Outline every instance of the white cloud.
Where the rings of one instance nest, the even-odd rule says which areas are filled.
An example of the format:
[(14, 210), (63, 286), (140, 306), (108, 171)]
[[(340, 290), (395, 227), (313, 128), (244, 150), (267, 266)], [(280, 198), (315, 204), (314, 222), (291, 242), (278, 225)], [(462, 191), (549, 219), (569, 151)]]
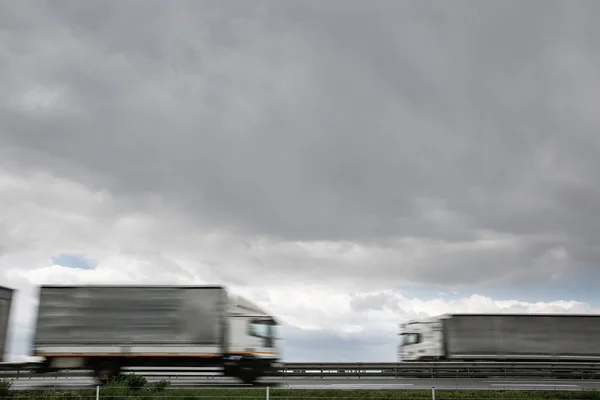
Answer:
[[(376, 267), (378, 260), (391, 259), (399, 253), (398, 263), (408, 263), (435, 257), (436, 252), (446, 253), (449, 249), (443, 244), (425, 244), (413, 239), (404, 240), (407, 246), (399, 250), (349, 242), (279, 242), (263, 238), (239, 237), (223, 232), (205, 231), (151, 204), (134, 212), (124, 212), (109, 193), (96, 191), (70, 181), (43, 174), (5, 174), (0, 174), (0, 189), (11, 196), (0, 196), (0, 206), (3, 212), (3, 254), (0, 260), (0, 271), (7, 285), (18, 289), (11, 335), (14, 357), (24, 356), (31, 331), (36, 300), (35, 286), (44, 283), (120, 283), (227, 284), (235, 293), (247, 296), (270, 310), (284, 322), (288, 357), (302, 357), (301, 346), (310, 346), (312, 334), (317, 338), (337, 337), (356, 342), (355, 354), (345, 355), (332, 344), (318, 354), (322, 357), (359, 359), (363, 357), (393, 359), (397, 325), (403, 319), (461, 311), (591, 312), (590, 306), (575, 302), (527, 303), (516, 301), (498, 301), (479, 295), (449, 300), (442, 295), (428, 300), (407, 297), (392, 288), (397, 282), (382, 290), (382, 276), (369, 276), (369, 265)], [(59, 253), (81, 254), (94, 260), (97, 267), (91, 270), (69, 268), (53, 264), (51, 258)], [(353, 268), (365, 266), (362, 272)], [(342, 278), (345, 270), (350, 276)], [(563, 255), (560, 251), (550, 255)]]

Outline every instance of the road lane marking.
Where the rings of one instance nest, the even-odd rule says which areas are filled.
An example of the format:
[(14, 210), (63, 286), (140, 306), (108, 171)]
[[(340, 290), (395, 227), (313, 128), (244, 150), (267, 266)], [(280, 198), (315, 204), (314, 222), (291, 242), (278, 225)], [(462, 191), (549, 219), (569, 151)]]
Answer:
[(521, 384), (517, 384), (511, 383), (513, 384), (506, 384), (499, 383), (495, 384), (491, 384), (491, 386), (500, 386), (504, 387), (509, 386), (513, 386), (534, 387), (578, 387), (578, 385), (570, 384), (527, 384), (525, 383)]
[(407, 387), (414, 386), (414, 384), (387, 384), (383, 385), (379, 384), (354, 384), (350, 382), (346, 384), (290, 384), (288, 388), (299, 389), (321, 389), (325, 388), (336, 389), (359, 389), (364, 388), (387, 389)]
[(502, 384), (546, 384), (550, 385), (555, 384), (552, 382), (561, 382), (557, 384), (570, 384), (593, 383), (595, 384), (600, 383), (597, 379), (596, 381), (592, 380), (585, 381), (577, 380), (554, 380), (556, 381), (549, 380), (545, 380), (541, 379), (539, 380), (487, 380), (481, 381), (485, 383)]

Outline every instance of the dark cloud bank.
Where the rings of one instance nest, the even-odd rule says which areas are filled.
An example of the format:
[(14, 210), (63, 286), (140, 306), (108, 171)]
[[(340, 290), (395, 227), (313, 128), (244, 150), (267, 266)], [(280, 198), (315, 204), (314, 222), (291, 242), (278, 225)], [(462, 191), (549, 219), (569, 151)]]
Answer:
[[(600, 169), (597, 103), (600, 84), (597, 16), (600, 6), (598, 2), (465, 2), (332, 1), (323, 3), (261, 1), (175, 2), (144, 1), (84, 3), (70, 0), (57, 3), (25, 1), (0, 6), (1, 43), (0, 50), (0, 143), (2, 166), (15, 169), (46, 169), (98, 189), (109, 189), (123, 208), (138, 208), (155, 199), (206, 229), (226, 229), (250, 236), (269, 236), (278, 240), (346, 240), (393, 249), (399, 237), (419, 237), (448, 247), (420, 269), (407, 272), (416, 281), (459, 282), (476, 281), (514, 271), (508, 280), (546, 279), (546, 269), (558, 264), (573, 274), (597, 269), (600, 257), (599, 190)], [(380, 271), (399, 269), (398, 263), (378, 260)], [(503, 238), (507, 245), (488, 245), (486, 237)]]

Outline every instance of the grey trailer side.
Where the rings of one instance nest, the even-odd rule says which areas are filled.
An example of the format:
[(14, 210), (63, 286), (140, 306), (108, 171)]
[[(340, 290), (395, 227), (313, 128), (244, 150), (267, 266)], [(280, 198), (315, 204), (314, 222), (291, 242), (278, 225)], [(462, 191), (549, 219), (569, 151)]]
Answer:
[(41, 286), (34, 345), (37, 350), (43, 352), (34, 355), (41, 356), (53, 353), (67, 354), (73, 352), (79, 354), (91, 353), (141, 355), (150, 354), (221, 354), (225, 352), (224, 332), (226, 328), (227, 295), (224, 288), (216, 286), (91, 286)]
[(560, 361), (588, 361), (600, 360), (600, 315), (544, 314), (453, 314), (444, 319), (444, 334), (447, 359), (456, 360), (522, 360), (533, 361), (537, 360)]
[(6, 361), (5, 359), (7, 348), (7, 343), (9, 326), (14, 290), (6, 287), (0, 287), (0, 362)]
[(68, 368), (93, 368), (97, 375), (117, 376), (122, 367), (133, 366), (192, 366), (219, 365), (228, 349), (226, 340), (228, 295), (222, 286), (112, 286), (104, 285), (64, 286), (47, 285), (41, 287), (34, 341), (34, 356), (45, 357), (48, 370)]

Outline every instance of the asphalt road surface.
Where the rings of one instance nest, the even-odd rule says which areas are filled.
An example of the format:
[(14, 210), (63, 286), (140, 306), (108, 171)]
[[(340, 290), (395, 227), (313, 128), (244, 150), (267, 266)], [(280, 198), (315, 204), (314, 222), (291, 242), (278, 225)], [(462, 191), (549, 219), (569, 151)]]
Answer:
[[(594, 388), (600, 390), (600, 381), (584, 380), (494, 379), (420, 379), (408, 378), (404, 379), (384, 378), (349, 378), (344, 379), (334, 378), (315, 379), (295, 378), (288, 378), (274, 379), (259, 382), (261, 387), (300, 389), (372, 389), (413, 390), (422, 389), (429, 390), (433, 387), (437, 390), (559, 390), (579, 391)], [(67, 388), (76, 389), (93, 387), (97, 384), (92, 378), (84, 377), (55, 378), (51, 377), (44, 378), (38, 377), (22, 377), (12, 380), (14, 389), (18, 390), (51, 388)], [(189, 377), (170, 378), (172, 388), (242, 388), (251, 386), (241, 384), (234, 379), (218, 377)], [(147, 381), (152, 382), (162, 379), (149, 377)]]

